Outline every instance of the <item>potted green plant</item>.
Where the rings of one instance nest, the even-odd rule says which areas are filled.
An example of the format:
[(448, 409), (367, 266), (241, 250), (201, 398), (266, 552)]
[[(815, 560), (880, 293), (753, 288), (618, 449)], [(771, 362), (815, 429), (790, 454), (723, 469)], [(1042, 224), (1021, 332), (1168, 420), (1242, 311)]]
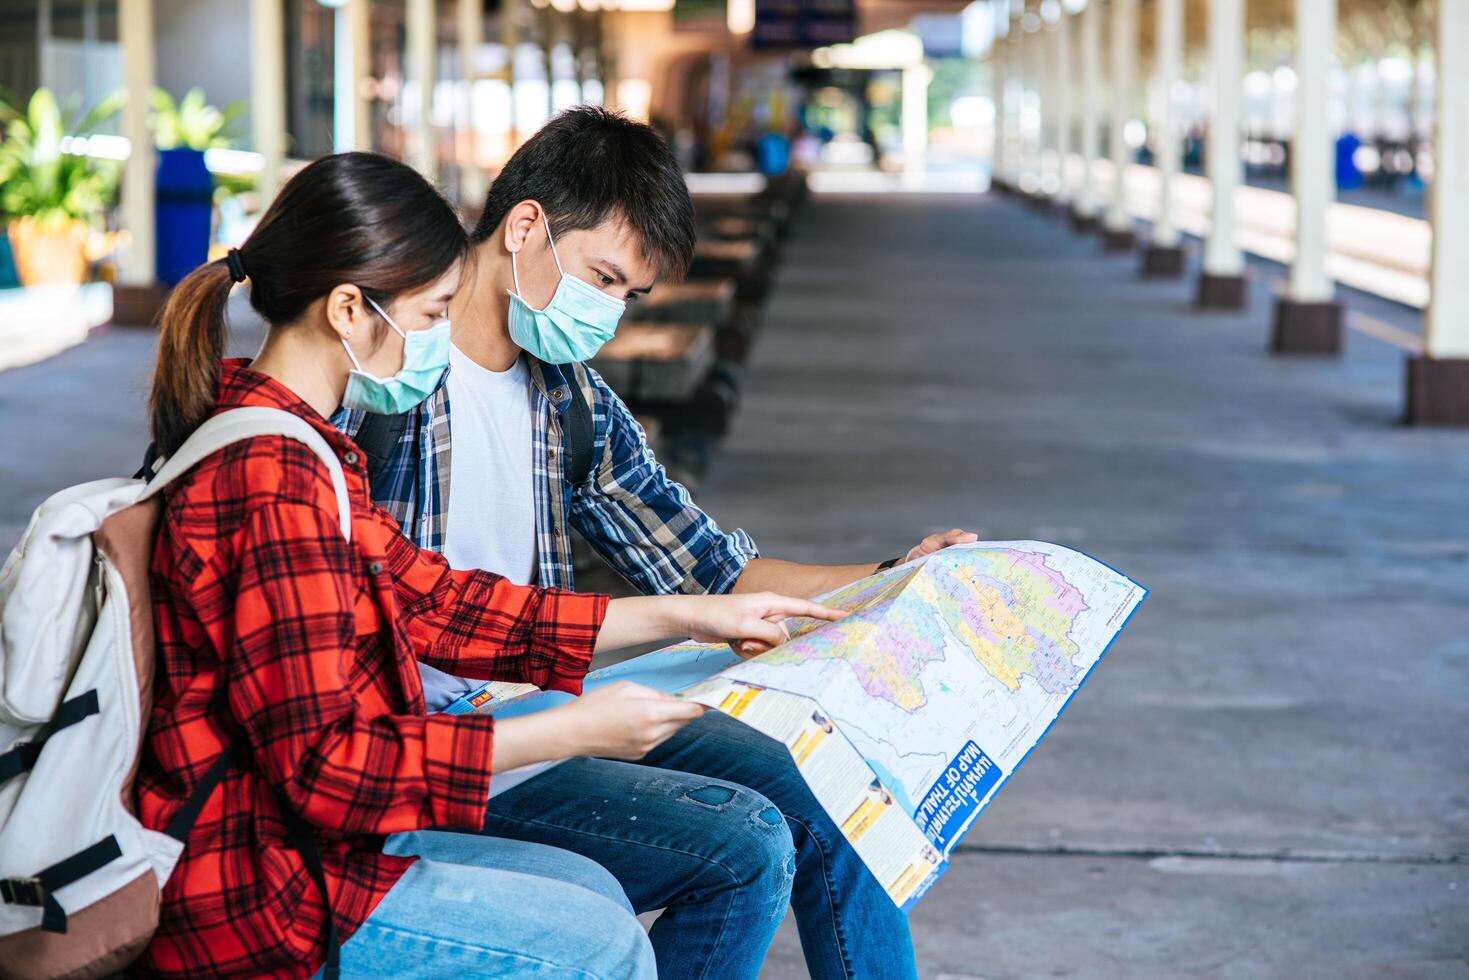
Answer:
[(87, 274), (86, 243), (90, 230), (117, 190), (118, 166), (112, 161), (95, 159), (69, 151), (117, 112), (124, 98), (122, 92), (108, 98), (83, 114), (74, 98), (63, 107), (52, 92), (43, 88), (35, 91), (24, 113), (0, 101), (0, 118), (6, 123), (5, 136), (0, 143), (0, 211), (8, 220), (8, 234), (22, 285), (83, 282)]
[(206, 150), (229, 148), (232, 142), (227, 129), (246, 108), (240, 101), (222, 110), (208, 104), (202, 89), (195, 87), (177, 102), (166, 90), (155, 88), (151, 94), (153, 132), (159, 155), (156, 185), (157, 271), (160, 282), (172, 286), (207, 259), (212, 227), (213, 207), (219, 188), (205, 161)]

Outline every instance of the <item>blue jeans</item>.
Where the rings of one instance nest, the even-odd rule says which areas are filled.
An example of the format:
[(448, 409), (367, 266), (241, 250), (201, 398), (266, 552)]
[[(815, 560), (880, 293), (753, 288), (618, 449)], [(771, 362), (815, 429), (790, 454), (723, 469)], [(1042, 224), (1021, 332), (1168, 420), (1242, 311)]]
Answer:
[[(710, 711), (636, 764), (587, 759), (570, 760), (490, 800), (485, 831), (493, 835), (541, 842), (588, 856), (615, 874), (637, 911), (666, 908), (651, 932), (661, 977), (754, 978), (787, 902), (763, 924), (760, 907), (774, 903), (781, 888), (773, 872), (792, 843), (795, 849), (795, 879), (791, 899), (809, 972), (813, 980), (913, 980), (917, 975), (907, 916), (895, 906), (809, 790), (783, 745), (720, 713)], [(779, 841), (766, 832), (772, 802), (783, 817)], [(745, 895), (719, 887), (721, 877), (731, 885), (744, 880)]]
[(511, 977), (552, 978), (556, 980), (656, 980), (655, 964), (649, 941), (615, 878), (589, 859), (547, 846), (516, 841), (490, 841), (479, 835), (421, 830), (389, 837), (384, 852), (420, 856), (340, 950), (343, 978)]

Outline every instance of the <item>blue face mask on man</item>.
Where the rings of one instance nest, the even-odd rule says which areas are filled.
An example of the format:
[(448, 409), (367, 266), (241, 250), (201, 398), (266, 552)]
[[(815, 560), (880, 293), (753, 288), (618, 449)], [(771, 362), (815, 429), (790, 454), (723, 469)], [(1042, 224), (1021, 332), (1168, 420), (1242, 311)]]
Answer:
[(519, 347), (546, 363), (556, 365), (585, 361), (594, 356), (612, 337), (626, 306), (625, 302), (608, 295), (589, 283), (564, 271), (557, 255), (548, 220), (542, 211), (550, 249), (561, 278), (551, 299), (542, 310), (535, 310), (521, 297), (515, 253), (512, 253), (512, 273), (516, 287), (509, 300), (508, 325), (510, 337)]
[(379, 414), (392, 415), (407, 412), (425, 400), (435, 389), (449, 364), (451, 340), (450, 335), (450, 321), (446, 318), (425, 329), (408, 332), (401, 329), (377, 303), (364, 295), (366, 300), (404, 341), (403, 365), (397, 373), (385, 379), (366, 373), (345, 339), (341, 340), (355, 368), (350, 374), (342, 402), (343, 407)]

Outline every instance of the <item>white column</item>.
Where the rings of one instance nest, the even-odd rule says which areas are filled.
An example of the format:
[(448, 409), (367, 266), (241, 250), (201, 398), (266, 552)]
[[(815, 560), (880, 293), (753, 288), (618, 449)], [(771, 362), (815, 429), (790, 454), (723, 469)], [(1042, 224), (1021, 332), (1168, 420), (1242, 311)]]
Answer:
[(1110, 76), (1112, 95), (1110, 138), (1114, 183), (1105, 218), (1107, 231), (1126, 232), (1132, 228), (1126, 193), (1126, 176), (1131, 154), (1125, 139), (1125, 127), (1133, 107), (1135, 64), (1137, 53), (1137, 0), (1111, 0), (1110, 23)]
[(1042, 176), (1044, 118), (1041, 94), (1045, 71), (1045, 61), (1042, 36), (1037, 32), (1022, 32), (1021, 42), (1024, 68), (1024, 94), (1022, 104), (1022, 137), (1024, 141), (1023, 167), (1021, 189), (1028, 193), (1039, 192)]
[(1011, 19), (1007, 36), (1005, 103), (1004, 138), (1007, 146), (1006, 157), (1008, 168), (1005, 174), (1006, 182), (1014, 189), (1018, 189), (1024, 162), (1024, 147), (1020, 128), (1024, 99), (1024, 53), (1021, 47), (1021, 29), (1017, 20)]
[(920, 63), (903, 68), (901, 76), (901, 117), (900, 126), (904, 157), (904, 170), (912, 175), (922, 171), (925, 163), (928, 134), (928, 91), (932, 73), (926, 64)]
[(1431, 358), (1469, 358), (1469, 213), (1469, 6), (1459, 0), (1437, 0), (1437, 66), (1434, 158), (1435, 172), (1430, 194), (1429, 213), (1432, 230), (1431, 297), (1425, 318), (1424, 353)]
[(1005, 165), (1005, 151), (1003, 143), (1004, 105), (1004, 41), (996, 34), (990, 53), (989, 63), (990, 69), (990, 95), (993, 108), (993, 120), (990, 171), (992, 181), (1001, 181)]
[(1333, 299), (1333, 284), (1326, 272), (1326, 212), (1334, 194), (1334, 155), (1328, 125), (1328, 73), (1335, 44), (1337, 0), (1295, 0), (1297, 45), (1294, 135), (1291, 146), (1291, 188), (1297, 207), (1296, 257), (1291, 268), (1287, 295), (1297, 302), (1318, 303)]
[(50, 76), (50, 64), (47, 53), (48, 45), (52, 31), (52, 0), (37, 0), (36, 13), (36, 50), (38, 87), (53, 89), (53, 80)]
[(284, 0), (251, 0), (250, 112), (254, 149), (264, 157), (258, 184), (260, 196), (267, 203), (274, 197), (279, 185), (280, 172), (287, 144), (285, 37)]
[(1100, 88), (1101, 84), (1100, 53), (1101, 15), (1100, 0), (1091, 0), (1081, 13), (1081, 81), (1080, 102), (1081, 152), (1084, 167), (1081, 184), (1077, 192), (1076, 213), (1083, 218), (1095, 218), (1099, 211), (1096, 165), (1100, 154), (1099, 128), (1100, 124)]
[(405, 11), (405, 44), (407, 56), (407, 79), (417, 86), (418, 97), (412, 111), (409, 147), (409, 162), (430, 181), (437, 181), (436, 135), (433, 120), (433, 100), (436, 74), (437, 30), (435, 0), (407, 0)]
[(1048, 196), (1054, 184), (1056, 134), (1055, 101), (1055, 86), (1053, 36), (1046, 28), (1043, 20), (1037, 19), (1040, 26), (1031, 39), (1036, 51), (1035, 103), (1039, 114), (1037, 133), (1037, 192)]
[(1179, 77), (1183, 38), (1182, 0), (1157, 0), (1157, 38), (1156, 117), (1154, 123), (1155, 158), (1159, 177), (1159, 197), (1156, 216), (1152, 224), (1151, 243), (1161, 248), (1176, 248), (1180, 237), (1173, 217), (1173, 184), (1181, 162), (1181, 148), (1177, 130), (1174, 91)]
[(1071, 186), (1068, 176), (1068, 162), (1071, 154), (1073, 117), (1072, 108), (1071, 37), (1069, 27), (1070, 18), (1063, 6), (1052, 39), (1053, 63), (1053, 100), (1055, 124), (1055, 147), (1058, 180), (1053, 196), (1057, 202), (1064, 204), (1071, 200)]
[(371, 68), (371, 0), (345, 0), (345, 4), (336, 10), (334, 22), (334, 133), (333, 148), (335, 152), (372, 149), (372, 126), (371, 105), (365, 94)]
[(478, 76), (478, 55), (484, 40), (483, 0), (458, 0), (457, 27), (461, 82), (462, 117), (464, 121), (465, 131), (460, 141), (459, 188), (461, 203), (476, 206), (481, 205), (487, 188), (484, 174), (477, 163), (480, 135), (475, 127), (474, 106), (474, 89)]
[(154, 86), (154, 67), (156, 59), (155, 29), (153, 0), (120, 0), (118, 10), (118, 31), (123, 64), (123, 82), (128, 98), (122, 112), (122, 135), (129, 141), (130, 149), (123, 173), (121, 192), (122, 225), (130, 235), (130, 244), (121, 258), (118, 280), (122, 286), (152, 287), (156, 280), (155, 227), (155, 155), (153, 139), (148, 123), (149, 94)]
[(1244, 265), (1242, 253), (1234, 243), (1235, 213), (1234, 202), (1235, 192), (1242, 179), (1242, 162), (1239, 151), (1239, 141), (1243, 67), (1243, 47), (1245, 26), (1243, 0), (1210, 0), (1208, 7), (1208, 72), (1210, 92), (1210, 116), (1206, 157), (1206, 173), (1212, 188), (1212, 226), (1205, 244), (1202, 263), (1204, 274), (1220, 277), (1242, 276)]

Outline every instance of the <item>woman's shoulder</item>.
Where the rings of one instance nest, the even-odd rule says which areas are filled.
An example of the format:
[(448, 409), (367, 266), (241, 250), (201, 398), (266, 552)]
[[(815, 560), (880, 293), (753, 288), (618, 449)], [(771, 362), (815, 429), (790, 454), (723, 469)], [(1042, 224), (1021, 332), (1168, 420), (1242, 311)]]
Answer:
[(166, 492), (165, 521), (188, 538), (230, 538), (264, 509), (303, 506), (337, 513), (337, 503), (329, 469), (311, 448), (294, 439), (278, 435), (263, 435), (236, 442), (207, 457)]

